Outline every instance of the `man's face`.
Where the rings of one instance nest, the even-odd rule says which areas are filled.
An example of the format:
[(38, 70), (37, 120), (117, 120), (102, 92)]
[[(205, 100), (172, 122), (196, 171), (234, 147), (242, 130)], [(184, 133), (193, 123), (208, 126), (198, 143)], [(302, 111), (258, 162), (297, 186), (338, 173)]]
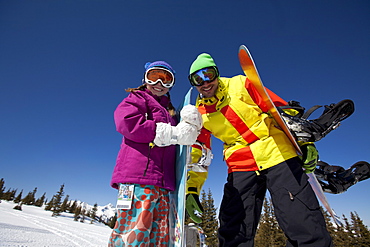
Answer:
[(218, 87), (218, 79), (217, 77), (212, 81), (204, 82), (204, 84), (200, 86), (196, 86), (196, 88), (200, 94), (202, 94), (204, 98), (209, 98), (214, 96)]

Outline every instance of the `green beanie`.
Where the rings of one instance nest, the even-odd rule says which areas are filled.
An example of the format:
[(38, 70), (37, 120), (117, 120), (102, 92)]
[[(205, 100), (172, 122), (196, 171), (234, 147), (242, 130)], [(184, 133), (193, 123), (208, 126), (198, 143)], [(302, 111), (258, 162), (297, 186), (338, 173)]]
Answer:
[(209, 67), (215, 66), (216, 68), (216, 65), (213, 59), (210, 55), (206, 53), (201, 53), (191, 65), (189, 74), (191, 74), (199, 70), (204, 68)]

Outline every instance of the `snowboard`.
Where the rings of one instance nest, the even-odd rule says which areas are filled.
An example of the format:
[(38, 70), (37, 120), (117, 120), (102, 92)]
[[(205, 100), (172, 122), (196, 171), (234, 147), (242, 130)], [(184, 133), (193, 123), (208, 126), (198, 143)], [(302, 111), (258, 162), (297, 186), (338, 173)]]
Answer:
[(238, 54), (241, 67), (243, 71), (253, 85), (256, 89), (259, 95), (261, 96), (263, 101), (269, 110), (268, 114), (273, 117), (276, 122), (278, 126), (276, 126), (284, 132), (296, 150), (298, 155), (302, 155), (300, 148), (294, 137), (288, 128), (285, 122), (281, 116), (278, 110), (272, 101), (270, 97), (266, 91), (264, 86), (261, 80), (254, 62), (252, 57), (249, 51), (245, 45), (241, 45), (239, 49), (239, 53)]
[[(296, 150), (298, 155), (303, 155), (298, 144), (293, 135), (288, 128), (286, 124), (282, 118), (279, 112), (270, 98), (270, 97), (266, 91), (258, 72), (253, 59), (248, 49), (245, 45), (240, 45), (238, 55), (241, 67), (243, 71), (247, 77), (256, 89), (258, 93), (269, 110), (268, 109), (268, 114), (273, 117), (278, 126), (286, 135)], [(319, 183), (313, 173), (307, 174), (309, 177), (309, 181), (317, 197), (329, 213), (337, 225), (342, 225), (334, 211), (330, 206), (326, 197), (323, 192)]]
[[(184, 226), (185, 216), (185, 202), (187, 171), (187, 164), (189, 163), (190, 155), (190, 146), (182, 145), (178, 145), (176, 153), (176, 187), (175, 191), (170, 192), (170, 246), (179, 247), (185, 246), (185, 230)], [(179, 107), (177, 108), (178, 112), (178, 118), (180, 121), (179, 113), (184, 106), (190, 104), (192, 87), (190, 88)]]

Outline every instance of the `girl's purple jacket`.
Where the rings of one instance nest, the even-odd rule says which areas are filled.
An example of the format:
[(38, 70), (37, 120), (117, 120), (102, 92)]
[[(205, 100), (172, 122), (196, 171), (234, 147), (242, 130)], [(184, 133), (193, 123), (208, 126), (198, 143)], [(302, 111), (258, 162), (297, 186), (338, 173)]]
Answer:
[(144, 91), (138, 91), (130, 93), (118, 106), (114, 113), (114, 118), (116, 126), (116, 130), (123, 135), (121, 147), (117, 158), (116, 165), (112, 174), (111, 185), (114, 188), (118, 188), (118, 183), (130, 183), (148, 185), (153, 185), (170, 190), (175, 190), (175, 168), (176, 146), (172, 145), (165, 147), (150, 146), (155, 137), (156, 131), (156, 123), (159, 122), (169, 123), (173, 126), (177, 124), (176, 118), (169, 115), (167, 108), (169, 101), (168, 97), (164, 96), (159, 97), (151, 94), (149, 90)]

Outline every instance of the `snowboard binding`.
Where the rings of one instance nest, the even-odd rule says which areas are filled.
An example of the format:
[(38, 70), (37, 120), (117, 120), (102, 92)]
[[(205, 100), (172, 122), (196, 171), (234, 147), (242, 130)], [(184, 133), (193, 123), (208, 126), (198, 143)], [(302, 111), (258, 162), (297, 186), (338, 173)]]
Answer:
[[(282, 117), (291, 131), (298, 141), (309, 142), (315, 142), (320, 140), (333, 130), (337, 128), (343, 120), (347, 118), (354, 113), (354, 104), (352, 100), (347, 99), (341, 101), (336, 104), (332, 104), (324, 106), (325, 109), (320, 117), (316, 119), (310, 120), (307, 119), (313, 112), (322, 106), (317, 105), (311, 108), (306, 112), (303, 111), (306, 109), (300, 106), (299, 102), (293, 101), (289, 102), (288, 106), (279, 107), (280, 112)], [(299, 112), (294, 116), (289, 115), (283, 111), (285, 109), (293, 109)]]
[(370, 164), (365, 161), (360, 161), (353, 164), (350, 168), (346, 169), (340, 166), (332, 166), (327, 163), (322, 161), (318, 161), (316, 170), (314, 172), (324, 192), (335, 194), (343, 193), (350, 187), (360, 181), (370, 178)]

